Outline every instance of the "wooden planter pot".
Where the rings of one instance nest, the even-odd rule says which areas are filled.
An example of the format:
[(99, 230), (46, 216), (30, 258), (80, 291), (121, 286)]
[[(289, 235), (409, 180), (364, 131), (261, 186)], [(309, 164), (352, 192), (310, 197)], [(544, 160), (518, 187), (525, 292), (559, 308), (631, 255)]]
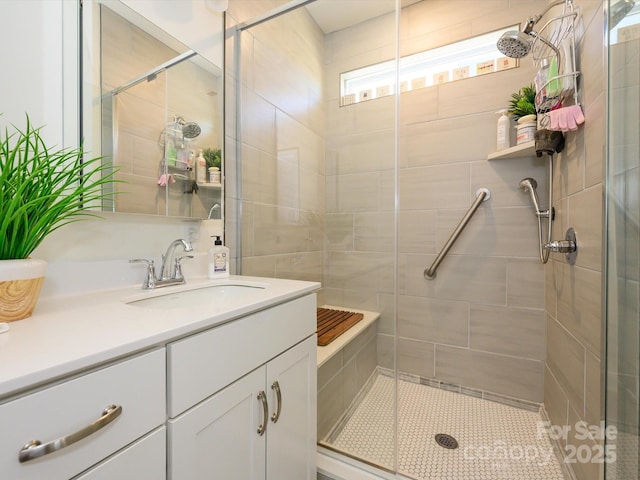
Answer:
[(47, 263), (41, 260), (31, 259), (22, 259), (20, 260), (0, 260), (0, 322), (8, 322), (22, 319), (30, 316), (35, 307), (45, 275)]

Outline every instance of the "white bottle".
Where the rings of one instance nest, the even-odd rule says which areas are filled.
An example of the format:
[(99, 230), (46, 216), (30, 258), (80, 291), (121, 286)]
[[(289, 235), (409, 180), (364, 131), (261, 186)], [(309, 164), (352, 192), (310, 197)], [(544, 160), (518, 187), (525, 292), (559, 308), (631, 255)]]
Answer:
[(497, 151), (503, 150), (510, 147), (510, 120), (507, 114), (508, 110), (504, 109), (495, 113), (502, 114), (497, 123)]
[(229, 249), (222, 245), (222, 241), (220, 240), (220, 236), (217, 236), (213, 247), (209, 250), (208, 269), (208, 277), (212, 279), (217, 278), (229, 277)]
[(206, 161), (203, 156), (203, 152), (200, 148), (198, 156), (196, 160), (196, 168), (197, 182), (200, 184), (206, 183), (207, 173)]

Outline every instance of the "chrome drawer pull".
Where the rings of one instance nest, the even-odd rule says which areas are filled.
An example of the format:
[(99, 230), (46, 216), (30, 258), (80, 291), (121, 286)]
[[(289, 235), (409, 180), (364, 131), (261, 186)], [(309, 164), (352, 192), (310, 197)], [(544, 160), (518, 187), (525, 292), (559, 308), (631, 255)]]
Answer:
[(44, 444), (37, 440), (33, 440), (23, 446), (19, 453), (19, 462), (24, 463), (29, 461), (60, 450), (85, 438), (96, 432), (116, 419), (122, 412), (122, 406), (110, 405), (102, 412), (102, 416), (89, 425), (73, 433)]
[(258, 426), (257, 433), (261, 436), (265, 434), (267, 428), (269, 412), (266, 393), (264, 391), (260, 391), (257, 398), (262, 404), (263, 410), (263, 423)]
[(277, 422), (280, 416), (282, 403), (282, 399), (281, 392), (279, 384), (279, 383), (276, 379), (271, 386), (271, 390), (275, 390), (277, 399), (277, 408), (275, 413), (271, 416), (271, 420), (275, 423)]

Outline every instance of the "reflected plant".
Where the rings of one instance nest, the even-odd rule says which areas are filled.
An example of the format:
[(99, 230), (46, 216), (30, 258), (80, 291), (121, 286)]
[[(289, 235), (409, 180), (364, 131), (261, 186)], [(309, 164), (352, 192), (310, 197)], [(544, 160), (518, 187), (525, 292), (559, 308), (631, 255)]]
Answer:
[(221, 168), (221, 149), (214, 149), (208, 148), (203, 151), (203, 156), (205, 159), (207, 168), (214, 167)]

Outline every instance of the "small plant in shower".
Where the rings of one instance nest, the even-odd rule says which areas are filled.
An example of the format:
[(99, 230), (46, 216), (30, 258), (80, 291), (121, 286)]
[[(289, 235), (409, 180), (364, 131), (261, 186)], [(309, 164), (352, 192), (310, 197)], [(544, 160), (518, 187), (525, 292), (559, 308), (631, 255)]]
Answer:
[(205, 159), (207, 168), (214, 167), (221, 168), (221, 149), (216, 149), (208, 148), (203, 151), (203, 155)]
[(536, 115), (535, 100), (536, 93), (534, 84), (522, 87), (519, 91), (512, 94), (509, 103), (509, 107), (508, 112), (512, 117), (515, 120), (528, 115)]

